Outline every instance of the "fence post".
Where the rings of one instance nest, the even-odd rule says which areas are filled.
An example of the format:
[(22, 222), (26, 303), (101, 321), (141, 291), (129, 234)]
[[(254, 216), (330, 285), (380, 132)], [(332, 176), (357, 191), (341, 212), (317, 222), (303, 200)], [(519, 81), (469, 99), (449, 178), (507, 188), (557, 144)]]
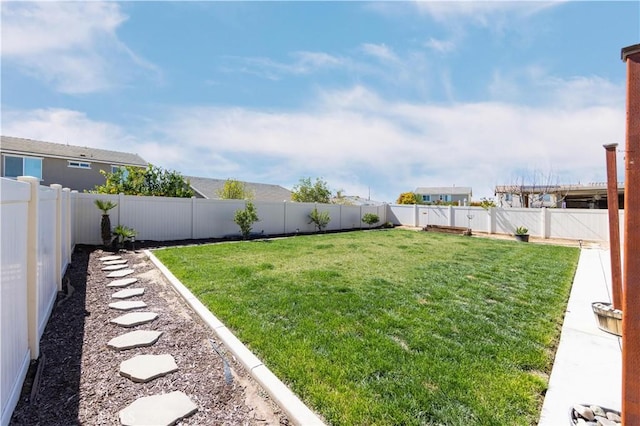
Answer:
[(418, 227), (419, 225), (419, 213), (417, 204), (414, 204), (414, 227)]
[(490, 234), (494, 234), (495, 232), (495, 208), (490, 206), (487, 210), (488, 216), (488, 233)]
[(67, 266), (71, 261), (73, 244), (71, 240), (71, 226), (72, 222), (71, 215), (71, 192), (70, 188), (63, 188), (63, 192), (65, 193), (65, 205), (66, 215), (64, 219), (66, 224), (65, 229), (64, 241), (66, 249), (67, 257), (65, 260)]
[(548, 217), (547, 208), (543, 206), (542, 208), (541, 206), (541, 219), (540, 217), (541, 223), (541, 238), (546, 239), (548, 238), (547, 227)]
[(27, 251), (27, 306), (28, 328), (28, 340), (31, 359), (37, 359), (39, 355), (38, 320), (37, 316), (38, 312), (38, 243), (39, 225), (38, 221), (39, 199), (39, 181), (37, 178), (28, 176), (20, 176), (16, 180), (28, 183), (30, 186), (30, 200), (28, 204), (28, 210)]
[(196, 197), (192, 195), (191, 200), (191, 239), (195, 239), (195, 235), (196, 217)]
[(118, 196), (118, 216), (117, 225), (121, 225), (122, 223), (122, 215), (124, 204), (124, 199), (125, 194), (123, 193), (119, 193)]
[(61, 194), (62, 186), (59, 184), (51, 184), (50, 186), (55, 192), (56, 197), (55, 200), (55, 240), (54, 244), (55, 258), (55, 278), (58, 291), (62, 291), (62, 270), (61, 266), (62, 258), (62, 201), (62, 192)]
[(72, 223), (73, 223), (73, 232), (71, 240), (72, 248), (74, 248), (75, 244), (78, 234), (78, 224), (79, 220), (75, 220), (77, 219), (78, 206), (79, 200), (78, 202), (79, 197), (78, 196), (79, 192), (77, 190), (73, 190), (72, 189), (71, 194), (73, 194), (74, 203), (73, 212), (74, 210), (74, 215)]
[(287, 218), (286, 214), (287, 210), (287, 201), (285, 200), (283, 200), (283, 235), (286, 235), (287, 231)]
[(448, 225), (450, 226), (454, 226), (455, 224), (455, 220), (453, 206), (449, 205), (448, 208)]

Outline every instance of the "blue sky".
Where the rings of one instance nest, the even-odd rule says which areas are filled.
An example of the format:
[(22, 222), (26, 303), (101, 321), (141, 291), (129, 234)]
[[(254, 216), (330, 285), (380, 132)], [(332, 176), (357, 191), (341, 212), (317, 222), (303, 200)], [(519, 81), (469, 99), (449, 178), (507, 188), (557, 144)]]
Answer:
[[(422, 186), (472, 186), (475, 198), (493, 195), (494, 186), (545, 174), (558, 183), (601, 182), (606, 178), (603, 144), (617, 142), (624, 148), (626, 66), (620, 60), (620, 48), (640, 42), (640, 2), (125, 2), (2, 2), (2, 134), (49, 141), (139, 153), (148, 162), (189, 175), (270, 183), (290, 188), (302, 177), (323, 177), (332, 189), (383, 201), (394, 201), (400, 193)], [(618, 170), (624, 169), (620, 152)]]

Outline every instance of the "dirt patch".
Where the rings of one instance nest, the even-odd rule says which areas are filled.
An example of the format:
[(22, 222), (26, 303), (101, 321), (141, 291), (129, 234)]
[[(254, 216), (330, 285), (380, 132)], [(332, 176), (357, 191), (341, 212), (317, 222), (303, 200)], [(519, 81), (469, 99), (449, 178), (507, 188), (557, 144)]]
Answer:
[[(268, 425), (289, 424), (287, 418), (262, 389), (231, 356), (209, 328), (195, 315), (143, 253), (129, 251), (120, 253), (128, 261), (139, 281), (130, 287), (145, 287), (144, 295), (130, 300), (145, 300), (149, 310), (159, 314), (159, 319), (135, 329), (157, 330), (164, 332), (158, 342), (150, 347), (117, 352), (108, 348), (105, 344), (112, 338), (129, 331), (108, 322), (124, 313), (107, 308), (112, 301), (111, 294), (118, 290), (105, 287), (112, 279), (107, 278), (98, 259), (111, 253), (89, 247), (77, 247), (66, 275), (74, 291), (53, 312), (41, 341), (41, 375), (34, 387), (34, 378), (38, 363), (33, 361), (18, 404), (11, 420), (11, 425), (92, 425), (119, 424), (118, 412), (139, 397), (182, 390), (199, 406), (198, 412), (177, 424), (184, 425)], [(119, 363), (139, 354), (165, 354), (172, 354), (180, 370), (145, 384), (133, 382), (119, 374)], [(60, 293), (57, 302), (64, 299), (66, 294)], [(225, 360), (229, 367), (225, 375)]]

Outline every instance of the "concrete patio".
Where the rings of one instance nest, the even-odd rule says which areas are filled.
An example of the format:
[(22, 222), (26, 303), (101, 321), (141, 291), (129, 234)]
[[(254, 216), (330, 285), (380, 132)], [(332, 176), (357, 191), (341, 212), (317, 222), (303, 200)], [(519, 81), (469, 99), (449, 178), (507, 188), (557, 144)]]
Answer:
[(621, 338), (605, 332), (599, 329), (591, 307), (592, 302), (611, 302), (611, 281), (610, 256), (608, 250), (599, 248), (585, 248), (581, 253), (565, 317), (560, 340), (538, 426), (555, 426), (569, 423), (570, 410), (574, 404), (593, 404), (617, 410), (621, 410), (621, 373), (622, 369)]

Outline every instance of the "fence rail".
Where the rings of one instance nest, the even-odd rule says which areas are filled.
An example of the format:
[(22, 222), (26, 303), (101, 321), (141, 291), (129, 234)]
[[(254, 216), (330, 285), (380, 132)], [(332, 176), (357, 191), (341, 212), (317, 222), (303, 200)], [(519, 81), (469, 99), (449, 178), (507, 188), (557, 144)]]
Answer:
[[(2, 284), (0, 338), (1, 372), (0, 395), (2, 426), (7, 424), (15, 407), (30, 360), (39, 357), (39, 342), (49, 317), (75, 244), (102, 245), (100, 227), (101, 213), (94, 204), (96, 199), (111, 200), (118, 206), (109, 212), (112, 226), (121, 225), (133, 228), (138, 232), (137, 239), (158, 241), (217, 238), (239, 235), (239, 228), (233, 221), (235, 211), (244, 208), (246, 202), (237, 200), (184, 199), (77, 193), (56, 185), (41, 187), (35, 178), (21, 177), (16, 180), (0, 179), (1, 248)], [(576, 239), (608, 242), (608, 218), (606, 210), (552, 209), (512, 209), (445, 206), (399, 205), (365, 206), (283, 202), (255, 202), (255, 206), (261, 220), (254, 225), (254, 232), (272, 235), (314, 232), (314, 226), (307, 217), (314, 208), (328, 212), (331, 218), (327, 230), (346, 230), (366, 227), (361, 220), (365, 213), (378, 214), (381, 222), (420, 227), (430, 224), (471, 228), (475, 232), (510, 234), (519, 226), (527, 227), (531, 235), (546, 238)]]

